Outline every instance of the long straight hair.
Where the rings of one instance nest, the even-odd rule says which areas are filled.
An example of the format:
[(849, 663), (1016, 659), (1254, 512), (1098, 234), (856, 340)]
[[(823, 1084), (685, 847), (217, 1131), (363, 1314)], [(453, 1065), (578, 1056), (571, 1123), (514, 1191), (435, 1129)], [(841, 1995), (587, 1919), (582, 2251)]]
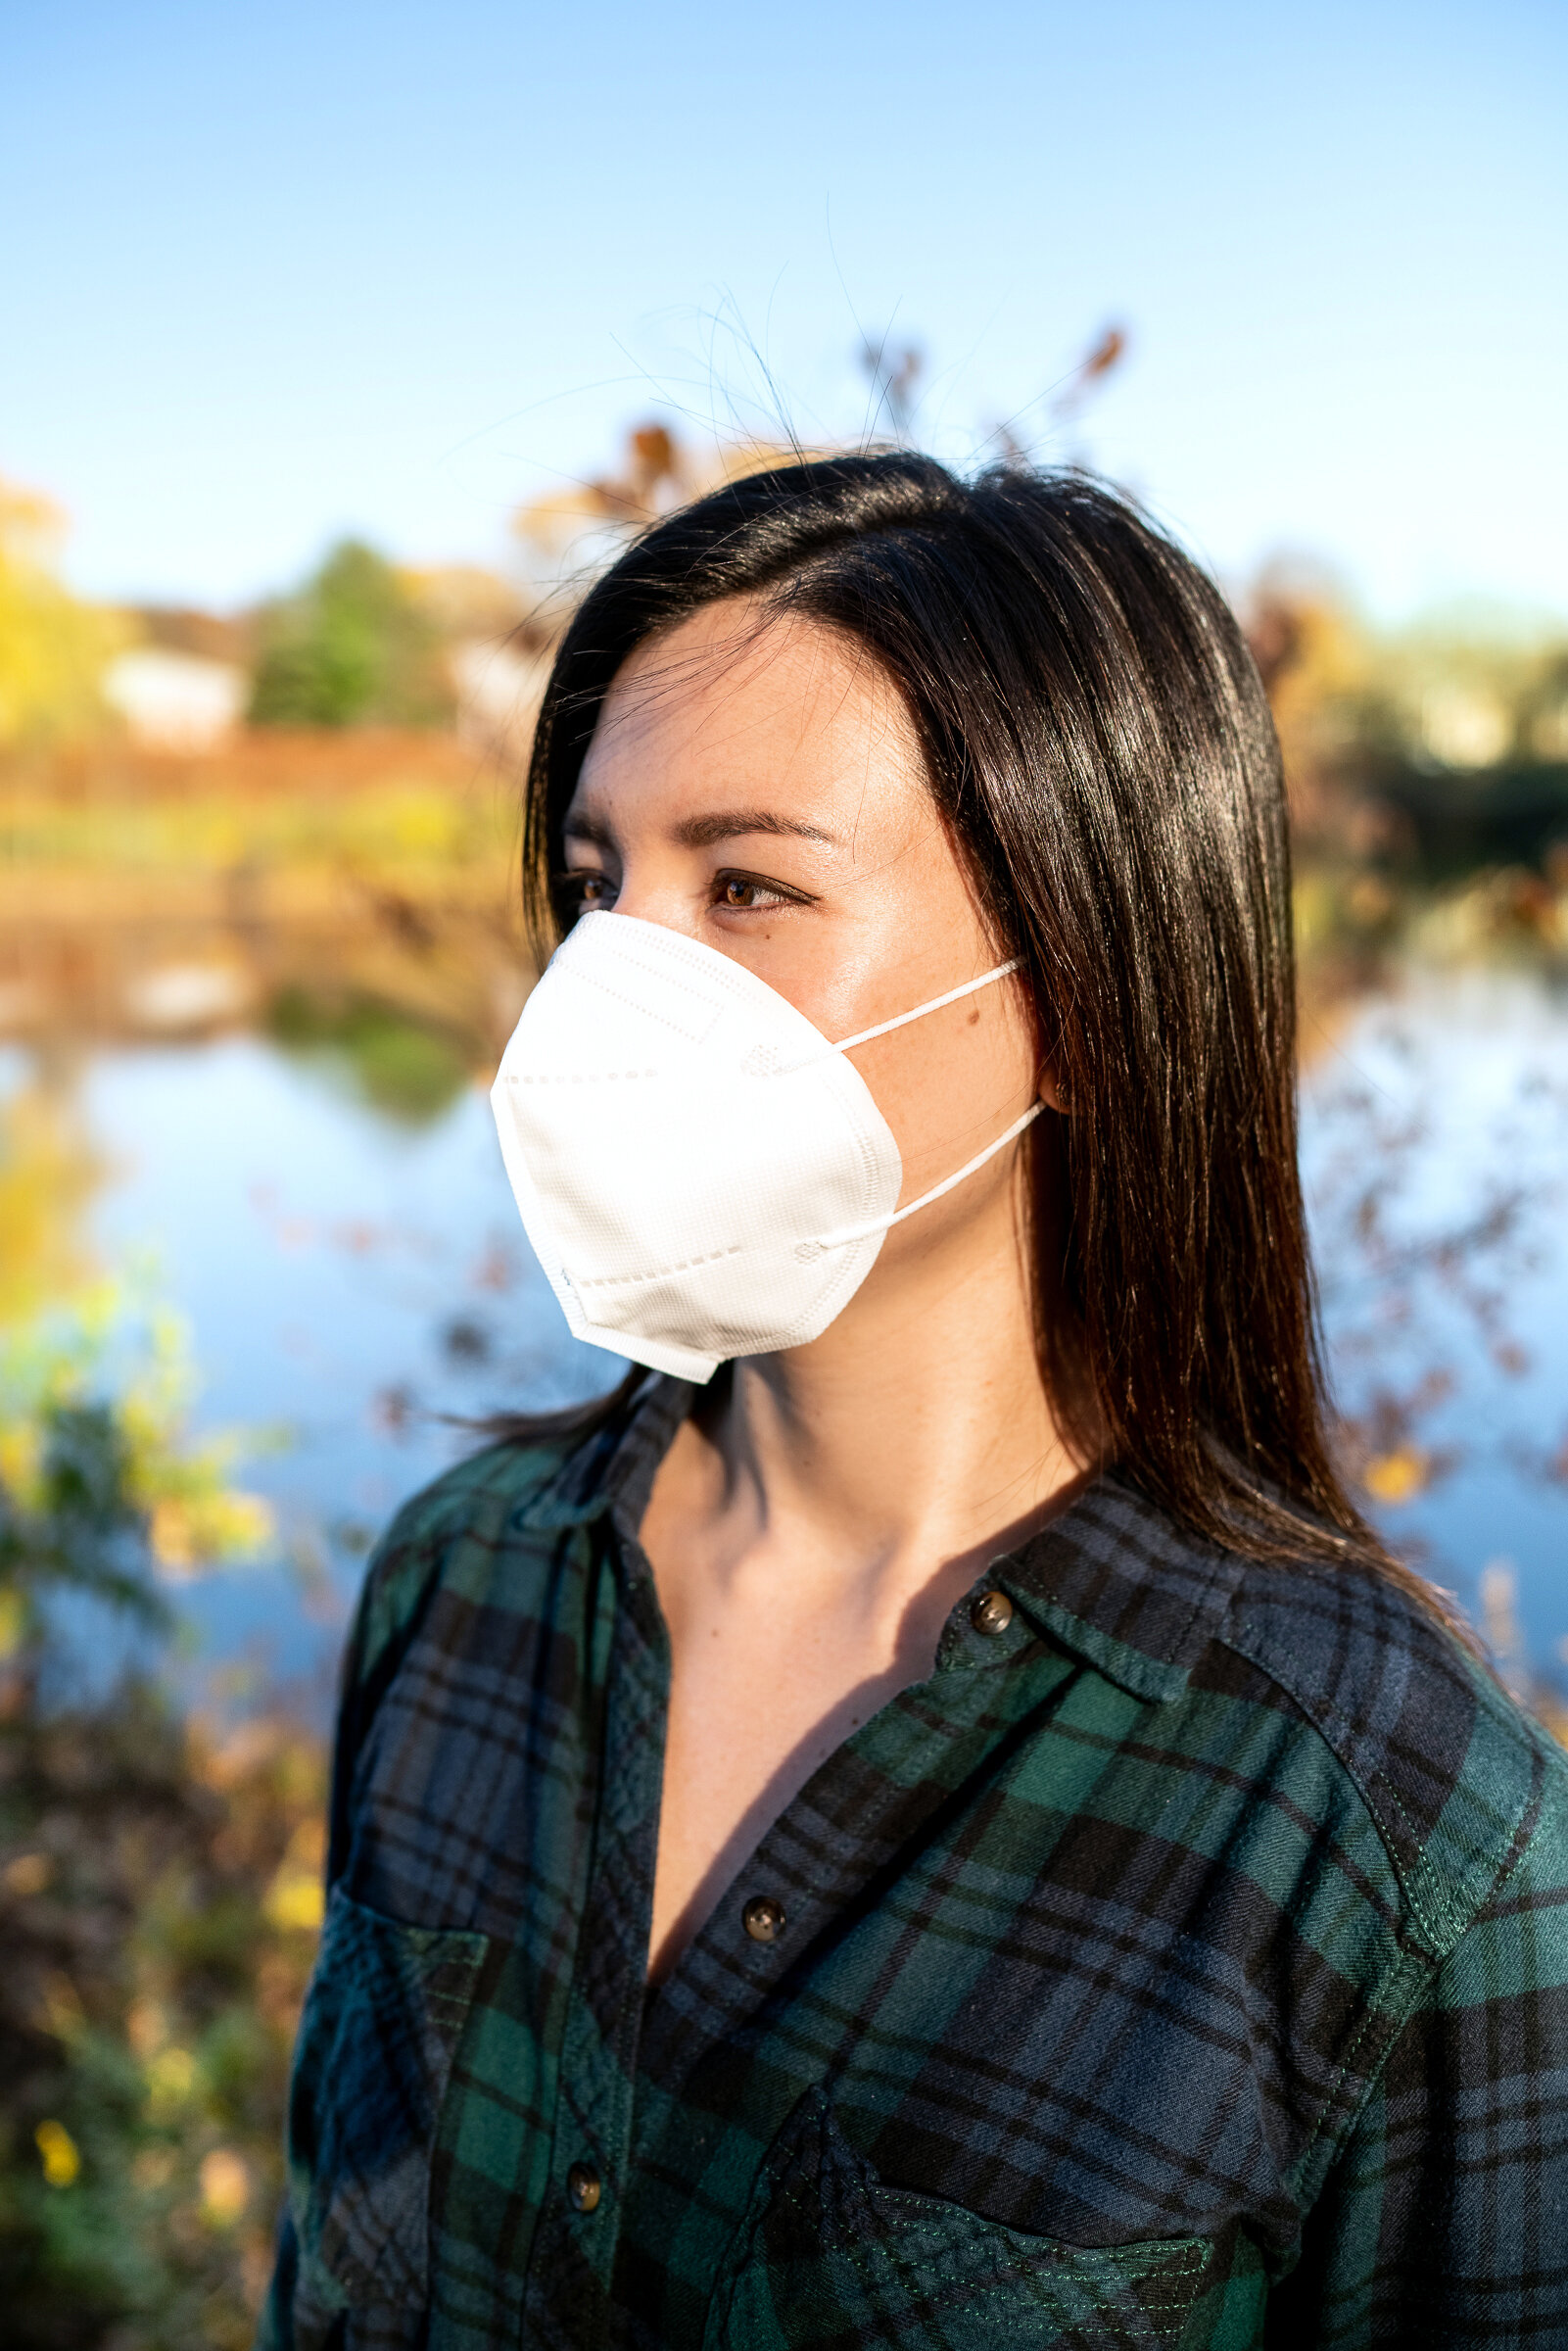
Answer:
[(555, 893), (563, 819), (610, 683), (636, 647), (710, 604), (734, 599), (821, 625), (861, 646), (896, 685), (918, 730), (932, 792), (1002, 952), (1020, 959), (1066, 1112), (1029, 1129), (1030, 1240), (1040, 1366), (1055, 1402), (1094, 1446), (1197, 1536), (1263, 1559), (1326, 1559), (1378, 1568), (1429, 1600), (1431, 1590), (1391, 1559), (1349, 1496), (1330, 1446), (1297, 1155), (1295, 987), (1288, 831), (1280, 751), (1262, 687), (1236, 621), (1212, 582), (1127, 503), (1081, 473), (994, 468), (969, 483), (922, 456), (893, 453), (786, 464), (730, 484), (654, 525), (591, 589), (561, 643), (544, 699), (532, 757), (524, 833), (526, 912), (542, 958), (567, 920)]

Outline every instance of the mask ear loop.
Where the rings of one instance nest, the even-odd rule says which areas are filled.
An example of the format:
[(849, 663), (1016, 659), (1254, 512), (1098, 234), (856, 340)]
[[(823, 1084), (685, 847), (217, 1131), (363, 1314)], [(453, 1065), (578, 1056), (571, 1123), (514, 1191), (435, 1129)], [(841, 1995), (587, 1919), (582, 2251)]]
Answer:
[(799, 1244), (796, 1255), (816, 1254), (885, 1231), (953, 1190), (1022, 1133), (1041, 1113), (1045, 1105), (1036, 1100), (1014, 1124), (967, 1163), (915, 1201), (883, 1218), (823, 1237), (820, 1241)]
[(973, 994), (1021, 969), (1020, 959), (1013, 959), (985, 974), (906, 1012), (836, 1042), (823, 1037), (820, 1048), (811, 1048), (803, 1058), (791, 1060), (776, 1059), (776, 1049), (769, 1046), (754, 1049), (740, 1065), (746, 1074), (761, 1077), (790, 1076), (832, 1054), (844, 1054), (858, 1046), (899, 1029), (952, 1003)]
[[(821, 1238), (818, 1242), (801, 1244), (797, 1254), (824, 1252), (886, 1230), (950, 1192), (1025, 1130), (1044, 1107), (1036, 1100), (1008, 1129), (953, 1174), (916, 1200), (887, 1217)], [(926, 1015), (968, 996), (1020, 970), (1022, 961), (1016, 958), (915, 1008), (837, 1042), (833, 1049), (841, 1053), (901, 1028)]]
[(982, 976), (964, 984), (913, 1009), (836, 1042), (832, 1049), (844, 1052), (896, 1030), (974, 993), (1018, 971), (1021, 967), (1020, 959), (1012, 959)]

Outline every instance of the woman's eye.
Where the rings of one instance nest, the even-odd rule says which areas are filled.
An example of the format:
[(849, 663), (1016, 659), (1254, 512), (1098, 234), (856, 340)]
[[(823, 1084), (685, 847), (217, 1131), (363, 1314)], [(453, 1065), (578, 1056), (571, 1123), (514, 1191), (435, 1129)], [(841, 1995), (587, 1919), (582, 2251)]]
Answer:
[(563, 875), (560, 886), (563, 895), (574, 915), (607, 906), (616, 894), (608, 876), (594, 872), (578, 872)]
[(800, 903), (795, 894), (754, 876), (738, 875), (720, 875), (715, 882), (715, 903), (723, 909), (741, 911)]

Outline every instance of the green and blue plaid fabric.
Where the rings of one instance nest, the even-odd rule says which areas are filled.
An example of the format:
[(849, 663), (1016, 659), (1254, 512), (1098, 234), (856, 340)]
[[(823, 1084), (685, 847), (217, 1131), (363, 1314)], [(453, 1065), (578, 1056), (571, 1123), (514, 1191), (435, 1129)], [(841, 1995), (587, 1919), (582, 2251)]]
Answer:
[[(1074, 2346), (1568, 2345), (1568, 1761), (1421, 1612), (1370, 1576), (1259, 1566), (1195, 1545), (1127, 1482), (1106, 1475), (1046, 1532), (994, 1565), (946, 1624), (933, 1671), (861, 1727), (788, 1806), (667, 1982), (644, 1989), (668, 1673), (667, 1640), (637, 1530), (652, 1474), (690, 1394), (669, 1381), (577, 1448), (495, 1447), (446, 1476), (401, 1514), (372, 1566), (352, 1643), (341, 1720), (325, 1935), (300, 2036), (290, 2118), (291, 2195), (261, 2342), (280, 2351), (537, 2347), (539, 2351), (970, 2351)], [(784, 1916), (772, 1941), (746, 1932), (743, 1905), (766, 1895)]]

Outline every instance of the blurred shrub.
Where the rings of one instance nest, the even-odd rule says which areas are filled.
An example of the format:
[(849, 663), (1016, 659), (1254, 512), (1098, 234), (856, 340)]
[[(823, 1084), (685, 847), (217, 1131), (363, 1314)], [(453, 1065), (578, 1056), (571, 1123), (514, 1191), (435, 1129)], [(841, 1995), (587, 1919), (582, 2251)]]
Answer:
[(282, 1724), (262, 1723), (224, 1742), (179, 1722), (147, 1680), (127, 1679), (100, 1705), (46, 1710), (13, 1689), (0, 1723), (0, 1910), (8, 1964), (0, 1988), (0, 2285), (11, 2351), (238, 2351), (252, 2339), (282, 2184), (281, 2144), (289, 2051), (318, 1925), (322, 1772), (319, 1747)]
[(159, 1646), (170, 1631), (167, 1580), (257, 1550), (270, 1535), (264, 1506), (232, 1486), (233, 1442), (192, 1440), (186, 1427), (193, 1373), (179, 1320), (60, 1260), (60, 1236), (36, 1211), (37, 1178), (64, 1168), (79, 1197), (84, 1176), (57, 1121), (12, 1118), (0, 1153), (0, 1243), (22, 1245), (0, 1332), (0, 2332), (11, 2351), (222, 2351), (248, 2343), (270, 2254), (289, 2047), (319, 1917), (323, 1760), (318, 1743), (279, 1722), (253, 1723), (228, 1736), (181, 1718), (156, 1681)]
[(258, 618), (259, 655), (249, 718), (258, 726), (342, 727), (363, 723), (413, 727), (445, 724), (453, 710), (437, 626), (412, 586), (373, 549), (352, 539), (339, 544), (299, 593), (263, 607)]
[(76, 601), (57, 580), (53, 560), (63, 519), (46, 500), (0, 482), (0, 748), (52, 744), (95, 732), (106, 716), (99, 686), (106, 663), (128, 634), (119, 616)]

